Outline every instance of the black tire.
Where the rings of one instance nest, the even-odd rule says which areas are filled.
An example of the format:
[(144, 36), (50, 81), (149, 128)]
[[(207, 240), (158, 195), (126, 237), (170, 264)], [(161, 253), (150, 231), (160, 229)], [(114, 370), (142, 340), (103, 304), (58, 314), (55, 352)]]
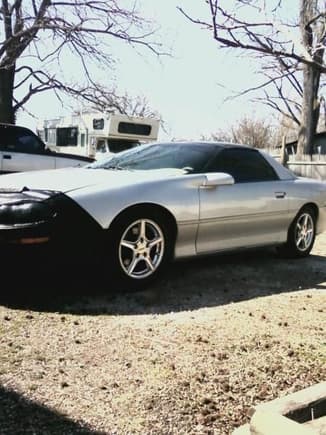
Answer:
[(299, 211), (289, 228), (287, 242), (278, 248), (279, 255), (291, 258), (300, 258), (308, 256), (313, 247), (316, 235), (316, 215), (312, 207), (306, 206)]
[(165, 267), (171, 259), (173, 254), (174, 242), (173, 232), (168, 219), (164, 215), (153, 210), (147, 209), (142, 210), (138, 209), (124, 214), (114, 223), (110, 229), (110, 240), (111, 250), (110, 260), (118, 282), (119, 286), (128, 291), (144, 289), (160, 275)]

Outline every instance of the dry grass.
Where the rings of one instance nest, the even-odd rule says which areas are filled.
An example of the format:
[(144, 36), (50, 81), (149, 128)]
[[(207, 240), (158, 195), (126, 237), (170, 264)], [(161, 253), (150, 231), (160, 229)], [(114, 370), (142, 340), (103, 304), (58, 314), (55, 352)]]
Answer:
[[(87, 271), (76, 280), (74, 273), (63, 280), (54, 269), (52, 277), (45, 277), (37, 283), (27, 279), (2, 287), (3, 298), (0, 308), (0, 434), (67, 434), (71, 433), (140, 434), (229, 434), (233, 428), (247, 421), (247, 411), (250, 406), (305, 387), (326, 379), (326, 336), (325, 332), (326, 296), (326, 235), (319, 237), (312, 255), (304, 260), (280, 260), (267, 251), (211, 258), (175, 264), (164, 279), (146, 293), (118, 295), (102, 277), (95, 282)], [(48, 284), (56, 276), (55, 292), (50, 293)], [(38, 296), (31, 300), (29, 289), (38, 287)], [(9, 287), (12, 298), (7, 298)]]

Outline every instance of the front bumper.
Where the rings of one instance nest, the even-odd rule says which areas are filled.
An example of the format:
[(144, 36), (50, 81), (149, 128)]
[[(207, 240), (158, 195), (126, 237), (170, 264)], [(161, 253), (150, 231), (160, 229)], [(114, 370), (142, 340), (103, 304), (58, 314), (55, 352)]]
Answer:
[(51, 253), (54, 254), (53, 244), (54, 236), (53, 232), (50, 230), (49, 225), (42, 224), (40, 225), (35, 225), (22, 227), (0, 227), (0, 257), (2, 264), (6, 265), (10, 264), (14, 265), (18, 263), (37, 263), (41, 260), (46, 262), (50, 257)]
[(15, 264), (19, 262), (32, 263), (50, 261), (52, 264), (76, 262), (93, 257), (99, 252), (105, 235), (104, 231), (92, 217), (72, 200), (63, 194), (58, 194), (46, 199), (55, 212), (51, 218), (45, 221), (25, 224), (3, 224), (0, 220), (0, 260), (6, 263)]

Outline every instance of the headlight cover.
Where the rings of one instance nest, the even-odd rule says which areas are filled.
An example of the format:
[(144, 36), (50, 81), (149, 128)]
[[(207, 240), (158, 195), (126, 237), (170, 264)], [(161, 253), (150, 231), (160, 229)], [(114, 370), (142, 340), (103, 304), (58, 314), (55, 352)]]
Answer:
[(53, 195), (35, 193), (35, 195), (29, 190), (27, 195), (25, 192), (12, 194), (11, 192), (4, 194), (0, 194), (0, 227), (33, 225), (48, 221), (55, 217), (56, 212), (51, 202), (46, 200)]

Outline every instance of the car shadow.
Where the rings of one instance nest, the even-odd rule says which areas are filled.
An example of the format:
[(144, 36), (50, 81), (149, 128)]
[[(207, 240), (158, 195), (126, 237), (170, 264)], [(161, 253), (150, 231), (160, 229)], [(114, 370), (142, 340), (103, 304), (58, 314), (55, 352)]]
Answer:
[(2, 434), (31, 434), (38, 435), (49, 434), (54, 435), (71, 434), (100, 435), (105, 433), (91, 430), (83, 423), (75, 422), (56, 411), (38, 403), (34, 402), (20, 394), (16, 392), (0, 386), (0, 426)]
[(277, 257), (273, 250), (265, 249), (233, 254), (205, 257), (183, 261), (175, 262), (155, 284), (143, 291), (135, 293), (126, 290), (122, 292), (116, 288), (109, 267), (105, 269), (91, 265), (60, 266), (52, 265), (45, 267), (25, 265), (22, 269), (5, 270), (1, 279), (7, 283), (6, 288), (1, 291), (0, 304), (17, 309), (66, 313), (85, 315), (110, 314), (133, 315), (137, 314), (177, 312), (221, 305), (282, 293), (308, 289), (324, 289), (326, 280), (326, 256), (312, 255), (303, 259), (284, 259)]

